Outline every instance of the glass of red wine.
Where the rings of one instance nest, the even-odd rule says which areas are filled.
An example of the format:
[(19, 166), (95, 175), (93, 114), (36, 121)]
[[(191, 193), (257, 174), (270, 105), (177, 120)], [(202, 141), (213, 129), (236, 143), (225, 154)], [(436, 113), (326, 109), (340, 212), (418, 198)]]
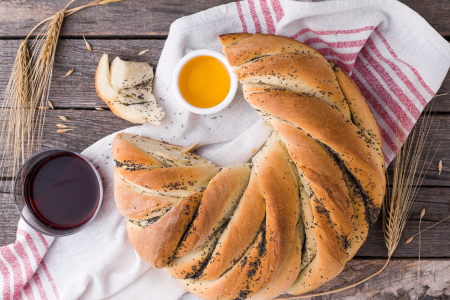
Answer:
[(16, 206), (21, 216), (27, 224), (36, 230), (44, 234), (54, 236), (64, 236), (76, 233), (86, 227), (96, 216), (101, 206), (103, 191), (101, 177), (94, 165), (85, 158), (76, 152), (64, 149), (50, 149), (39, 152), (26, 161), (17, 174), (14, 187), (14, 194)]

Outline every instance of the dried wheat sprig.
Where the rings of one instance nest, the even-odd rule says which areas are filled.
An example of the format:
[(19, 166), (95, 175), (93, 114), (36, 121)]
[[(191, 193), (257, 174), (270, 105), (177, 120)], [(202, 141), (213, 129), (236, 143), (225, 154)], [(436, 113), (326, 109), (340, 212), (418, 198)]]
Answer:
[(92, 47), (91, 46), (87, 41), (84, 35), (83, 34), (83, 38), (85, 42), (86, 47), (91, 53), (92, 51)]
[[(419, 233), (419, 249), (418, 264), (418, 290), (419, 288), (420, 290), (421, 268), (421, 262), (420, 258), (421, 250), (421, 237)], [(420, 216), (419, 225), (419, 232), (421, 231), (421, 224), (423, 217), (425, 214), (425, 210), (424, 208), (421, 212)], [(419, 294), (419, 290), (418, 291)]]
[(65, 78), (71, 75), (72, 74), (74, 70), (72, 69), (70, 70), (65, 74), (63, 78)]
[[(400, 149), (401, 141), (398, 139), (398, 147), (400, 150), (394, 161), (394, 172), (393, 185), (392, 189), (388, 189), (387, 196), (382, 209), (383, 227), (385, 243), (388, 251), (388, 257), (382, 268), (373, 274), (358, 282), (342, 288), (326, 292), (288, 297), (284, 297), (280, 299), (300, 299), (326, 295), (346, 290), (357, 286), (378, 275), (387, 267), (394, 252), (398, 245), (404, 228), (413, 208), (418, 189), (422, 183), (424, 178), (439, 147), (437, 147), (427, 167), (425, 167), (427, 161), (431, 150), (431, 146), (427, 151), (425, 157), (425, 161), (420, 167), (420, 161), (424, 152), (425, 143), (430, 132), (433, 121), (430, 109), (424, 113), (422, 124), (415, 126), (402, 147)], [(435, 135), (434, 134), (432, 141), (434, 141)]]
[(67, 117), (63, 116), (59, 116), (60, 119), (64, 121), (70, 122), (70, 121)]
[[(64, 17), (83, 9), (91, 6), (111, 3), (107, 1), (96, 0), (84, 5), (71, 9), (66, 8), (76, 0), (71, 0), (63, 10), (37, 24), (20, 45), (16, 55), (7, 86), (3, 94), (4, 99), (0, 113), (0, 119), (2, 123), (2, 130), (0, 134), (0, 143), (3, 148), (0, 163), (0, 170), (7, 176), (15, 175), (19, 166), (27, 160), (34, 152), (40, 148), (45, 112), (47, 104), (53, 107), (52, 103), (47, 101), (52, 75), (53, 62), (59, 34)], [(33, 41), (31, 50), (28, 46), (29, 37), (41, 26), (40, 32)]]
[[(61, 27), (65, 16), (66, 8), (63, 8), (44, 26), (43, 31), (33, 44), (37, 54), (31, 69), (32, 92), (30, 96), (31, 103), (36, 106), (40, 105), (43, 106), (48, 102), (48, 98), (51, 82), (55, 54)], [(43, 128), (43, 124), (45, 120), (45, 110), (39, 110), (36, 122), (30, 122), (35, 124), (32, 136), (32, 144), (35, 136), (36, 136), (36, 151), (39, 151), (42, 137)]]
[(449, 216), (444, 219), (432, 225), (425, 229), (420, 231), (416, 234), (407, 239), (407, 242), (406, 240), (405, 244), (409, 244), (416, 236), (421, 234), (426, 231), (432, 228), (449, 219), (450, 219), (450, 216)]
[[(10, 78), (4, 93), (4, 100), (1, 112), (2, 128), (2, 132), (0, 136), (0, 140), (4, 148), (0, 165), (2, 172), (7, 160), (12, 160), (12, 172), (14, 175), (21, 159), (22, 164), (26, 159), (26, 155), (24, 152), (25, 144), (30, 133), (29, 123), (22, 122), (30, 117), (29, 105), (28, 98), (30, 90), (29, 71), (28, 67), (30, 59), (30, 54), (26, 38), (20, 45), (13, 65)], [(34, 115), (34, 110), (30, 113)]]

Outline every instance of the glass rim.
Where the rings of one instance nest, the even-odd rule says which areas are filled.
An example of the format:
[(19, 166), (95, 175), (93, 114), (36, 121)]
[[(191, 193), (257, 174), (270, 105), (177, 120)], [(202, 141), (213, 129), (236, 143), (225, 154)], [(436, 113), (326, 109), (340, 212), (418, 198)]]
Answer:
[[(100, 209), (103, 199), (103, 186), (102, 179), (99, 173), (93, 163), (84, 156), (77, 152), (72, 150), (61, 148), (50, 148), (36, 153), (27, 159), (22, 165), (19, 169), (14, 180), (14, 187), (13, 191), (15, 206), (20, 215), (21, 219), (29, 226), (40, 233), (48, 236), (59, 237), (68, 236), (76, 233), (80, 231), (86, 227), (94, 220), (98, 213)], [(32, 159), (37, 157), (48, 152), (52, 152), (57, 151), (68, 152), (77, 156), (78, 156), (88, 163), (91, 168), (94, 172), (96, 176), (99, 187), (99, 196), (96, 207), (94, 213), (89, 220), (82, 224), (78, 226), (74, 227), (73, 231), (66, 232), (62, 232), (58, 234), (46, 232), (41, 229), (37, 228), (29, 222), (22, 212), (22, 210), (25, 206), (29, 211), (30, 209), (28, 204), (26, 201), (24, 207), (20, 209), (17, 197), (16, 191), (16, 187), (17, 181), (24, 168)], [(40, 225), (41, 221), (31, 214), (33, 219), (35, 219)], [(49, 155), (44, 155), (38, 162), (47, 157)]]

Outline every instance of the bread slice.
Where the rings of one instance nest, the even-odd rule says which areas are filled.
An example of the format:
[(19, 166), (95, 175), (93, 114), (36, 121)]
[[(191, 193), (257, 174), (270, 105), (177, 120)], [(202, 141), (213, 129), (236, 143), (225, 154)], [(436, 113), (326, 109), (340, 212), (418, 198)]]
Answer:
[(109, 67), (108, 54), (104, 54), (100, 60), (97, 69), (95, 79), (95, 84), (97, 93), (102, 100), (106, 103), (113, 113), (122, 118), (133, 123), (140, 124), (148, 122), (159, 126), (161, 120), (165, 115), (163, 110), (157, 103), (152, 93), (153, 75), (153, 68), (146, 62), (131, 62), (123, 61), (117, 56)]

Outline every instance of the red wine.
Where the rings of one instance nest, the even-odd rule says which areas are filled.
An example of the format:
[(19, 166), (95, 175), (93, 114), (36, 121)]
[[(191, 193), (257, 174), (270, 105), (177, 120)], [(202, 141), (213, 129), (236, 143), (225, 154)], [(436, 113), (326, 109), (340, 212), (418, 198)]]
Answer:
[(28, 173), (25, 184), (25, 189), (27, 194), (26, 199), (33, 214), (39, 219), (48, 225), (63, 228), (72, 228), (86, 223), (95, 213), (98, 203), (100, 195), (100, 189), (95, 171), (92, 168), (83, 158), (69, 152), (62, 152), (55, 155), (48, 157), (37, 163), (35, 167)]

